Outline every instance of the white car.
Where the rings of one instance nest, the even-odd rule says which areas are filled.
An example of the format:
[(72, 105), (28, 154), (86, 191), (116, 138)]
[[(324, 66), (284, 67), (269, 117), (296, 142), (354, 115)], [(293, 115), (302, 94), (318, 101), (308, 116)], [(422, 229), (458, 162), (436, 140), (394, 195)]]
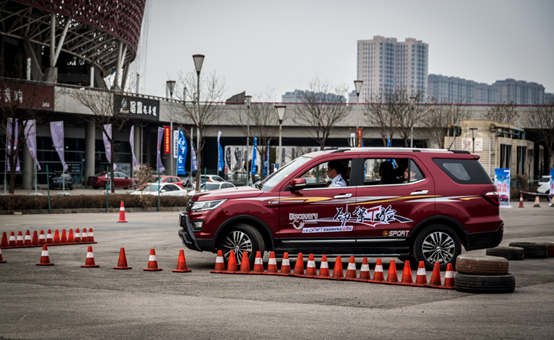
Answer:
[(200, 189), (202, 191), (208, 191), (224, 189), (230, 188), (234, 188), (235, 186), (233, 183), (225, 181), (221, 182), (208, 182), (201, 184)]
[(550, 190), (550, 176), (543, 176), (539, 179), (538, 184), (537, 193), (549, 194)]
[(143, 189), (131, 192), (131, 195), (158, 195), (158, 191), (160, 196), (186, 196), (188, 191), (175, 184), (171, 183), (147, 183)]

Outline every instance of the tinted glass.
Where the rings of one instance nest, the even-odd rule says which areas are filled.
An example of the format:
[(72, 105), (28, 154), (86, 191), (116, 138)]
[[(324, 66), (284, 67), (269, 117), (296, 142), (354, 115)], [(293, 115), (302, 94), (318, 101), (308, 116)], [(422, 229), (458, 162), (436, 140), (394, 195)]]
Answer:
[(478, 160), (466, 159), (432, 159), (439, 167), (442, 170), (452, 179), (457, 183), (466, 184), (492, 184), (491, 180), (481, 165)]

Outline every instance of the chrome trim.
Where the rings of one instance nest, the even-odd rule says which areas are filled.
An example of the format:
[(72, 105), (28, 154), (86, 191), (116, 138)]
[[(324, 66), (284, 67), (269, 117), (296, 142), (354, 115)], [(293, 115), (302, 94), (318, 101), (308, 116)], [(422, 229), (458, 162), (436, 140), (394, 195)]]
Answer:
[(379, 239), (358, 239), (357, 242), (364, 243), (370, 243), (385, 242), (389, 242), (404, 241), (407, 239), (405, 238), (383, 238)]

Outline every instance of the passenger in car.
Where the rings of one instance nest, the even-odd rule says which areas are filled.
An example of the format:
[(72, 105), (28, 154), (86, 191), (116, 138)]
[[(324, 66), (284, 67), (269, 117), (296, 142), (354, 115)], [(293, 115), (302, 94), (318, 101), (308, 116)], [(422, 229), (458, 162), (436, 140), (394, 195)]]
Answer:
[(327, 173), (328, 175), (332, 180), (329, 186), (330, 187), (344, 187), (347, 185), (345, 179), (343, 178), (344, 170), (344, 166), (340, 161), (332, 160), (334, 161), (329, 161), (327, 165)]

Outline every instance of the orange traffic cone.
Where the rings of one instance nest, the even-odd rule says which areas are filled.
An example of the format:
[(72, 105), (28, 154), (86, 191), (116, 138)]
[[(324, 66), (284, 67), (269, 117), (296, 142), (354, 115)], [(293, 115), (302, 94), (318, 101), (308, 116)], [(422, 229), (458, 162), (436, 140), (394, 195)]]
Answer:
[(295, 275), (304, 275), (304, 268), (303, 257), (303, 253), (299, 252), (295, 263), (294, 272)]
[(22, 231), (18, 231), (18, 233), (16, 239), (16, 246), (23, 246), (24, 244), (23, 235)]
[(444, 287), (452, 288), (454, 287), (454, 283), (455, 281), (453, 267), (452, 263), (448, 263), (446, 269), (445, 276)]
[(379, 257), (376, 261), (376, 263), (374, 271), (374, 276), (373, 280), (376, 281), (384, 281), (384, 274), (383, 270), (382, 261)]
[(120, 205), (119, 220), (116, 222), (121, 223), (127, 223), (126, 217), (125, 216), (125, 212), (124, 201), (122, 200), (120, 201)]
[(249, 261), (248, 252), (247, 251), (243, 251), (241, 259), (240, 270), (241, 273), (250, 273), (250, 265)]
[(274, 250), (273, 252), (272, 250), (269, 255), (267, 270), (268, 273), (277, 273), (277, 263)]
[(358, 278), (365, 280), (370, 280), (370, 271), (367, 257), (363, 257), (362, 259), (362, 263), (360, 271), (360, 277)]
[(524, 206), (523, 195), (521, 191), (520, 193), (519, 204), (518, 208), (524, 208)]
[(69, 243), (73, 243), (75, 242), (74, 233), (73, 229), (69, 229), (69, 231), (67, 241)]
[(83, 268), (97, 268), (100, 266), (95, 264), (94, 256), (92, 246), (88, 246), (85, 262), (85, 264), (80, 267)]
[(126, 257), (125, 250), (123, 247), (121, 247), (117, 266), (113, 267), (113, 269), (120, 270), (127, 270), (132, 269), (132, 268), (128, 266)]
[(328, 278), (329, 276), (329, 270), (327, 256), (325, 255), (323, 255), (321, 259), (319, 273), (319, 277), (323, 277)]
[(32, 241), (30, 233), (29, 229), (28, 231), (27, 229), (25, 235), (24, 239), (24, 243), (27, 247), (28, 246), (32, 245)]
[(426, 285), (427, 283), (426, 271), (424, 263), (424, 261), (419, 261), (418, 267), (416, 275), (416, 281), (415, 283), (419, 285)]
[(7, 233), (5, 232), (2, 233), (2, 238), (0, 243), (0, 247), (6, 247), (8, 246), (8, 242)]
[(39, 244), (42, 245), (46, 243), (46, 236), (44, 232), (44, 230), (40, 230), (39, 239)]
[(289, 256), (288, 252), (284, 252), (281, 264), (281, 268), (280, 272), (283, 274), (290, 274), (291, 270)]
[(42, 250), (40, 260), (40, 262), (35, 265), (40, 266), (51, 266), (55, 264), (53, 263), (51, 263), (49, 258), (48, 249), (46, 244), (44, 244)]
[(37, 230), (34, 230), (33, 232), (32, 241), (32, 245), (36, 246), (39, 245), (39, 241), (38, 234)]
[(308, 262), (307, 263), (305, 276), (316, 276), (316, 268), (314, 256), (313, 254), (309, 254)]
[(253, 270), (253, 272), (258, 273), (263, 273), (264, 271), (263, 260), (261, 255), (261, 251), (257, 251), (256, 253), (254, 265)]
[(86, 243), (84, 242), (88, 242), (88, 232), (86, 227), (85, 226), (82, 230), (81, 238), (81, 242)]
[(145, 271), (161, 271), (162, 269), (158, 267), (157, 258), (156, 259), (155, 249), (151, 248), (150, 250), (147, 267), (147, 268), (142, 269)]
[(51, 229), (49, 229), (47, 230), (46, 239), (46, 243), (48, 244), (52, 244), (53, 242), (53, 237)]
[(402, 278), (401, 282), (407, 284), (412, 284), (413, 282), (412, 278), (412, 274), (409, 260), (405, 260), (403, 269)]
[(93, 227), (89, 228), (88, 234), (89, 242), (94, 243), (96, 243), (94, 237), (93, 228), (91, 228)]
[(3, 259), (2, 253), (2, 249), (0, 247), (0, 263), (6, 263), (7, 261)]
[(533, 207), (538, 208), (540, 208), (540, 197), (537, 195), (536, 194), (534, 203)]
[(388, 282), (398, 282), (397, 272), (395, 260), (394, 259), (390, 261), (388, 272), (387, 281)]
[(55, 229), (53, 241), (55, 243), (60, 243), (61, 241), (60, 234), (58, 229)]
[(343, 279), (343, 269), (341, 256), (337, 256), (335, 260), (334, 268), (333, 273), (333, 278), (338, 279)]
[(176, 272), (181, 273), (191, 272), (191, 270), (187, 268), (185, 255), (184, 254), (184, 249), (180, 249), (179, 252), (177, 265), (176, 269), (172, 270), (172, 272)]
[(62, 229), (62, 231), (60, 241), (62, 243), (66, 243), (68, 241), (67, 236), (67, 234), (66, 229)]
[(8, 241), (8, 245), (11, 246), (16, 246), (16, 237), (14, 232), (12, 232), (14, 231), (10, 232), (9, 240)]
[(74, 238), (74, 242), (79, 243), (81, 242), (81, 232), (79, 228), (76, 228), (75, 231)]
[(429, 284), (433, 286), (441, 286), (441, 282), (440, 265), (437, 261), (436, 263), (435, 261), (431, 277)]
[(356, 278), (357, 274), (356, 269), (355, 257), (354, 256), (350, 256), (349, 261), (346, 272), (345, 277), (348, 279)]
[(225, 269), (224, 259), (223, 255), (222, 250), (218, 250), (216, 255), (214, 271), (217, 272), (224, 271)]
[(228, 259), (227, 270), (229, 272), (236, 272), (237, 270), (237, 263), (236, 256), (234, 250), (230, 250)]

